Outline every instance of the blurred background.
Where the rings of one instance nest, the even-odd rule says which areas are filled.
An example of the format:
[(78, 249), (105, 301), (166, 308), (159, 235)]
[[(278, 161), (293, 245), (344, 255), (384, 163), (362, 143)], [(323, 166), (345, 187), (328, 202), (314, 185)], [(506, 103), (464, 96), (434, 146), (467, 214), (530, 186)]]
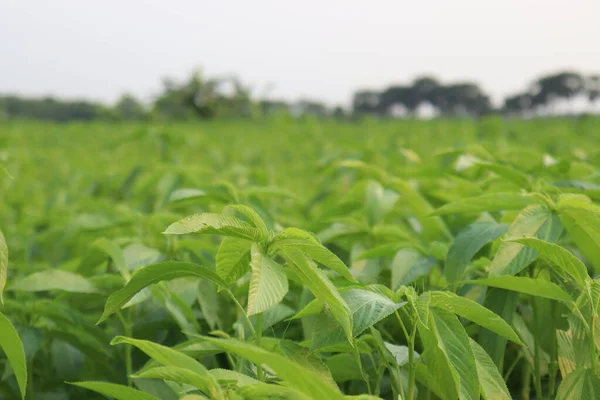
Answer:
[(365, 115), (392, 117), (478, 116), (493, 113), (524, 116), (600, 113), (600, 0), (515, 0), (493, 1), (464, 0), (390, 1), (309, 0), (299, 1), (252, 0), (198, 1), (107, 0), (102, 2), (84, 2), (76, 0), (0, 0), (0, 120), (25, 118), (58, 121), (87, 120), (184, 120), (229, 117), (258, 117), (274, 113), (303, 114), (341, 118)]

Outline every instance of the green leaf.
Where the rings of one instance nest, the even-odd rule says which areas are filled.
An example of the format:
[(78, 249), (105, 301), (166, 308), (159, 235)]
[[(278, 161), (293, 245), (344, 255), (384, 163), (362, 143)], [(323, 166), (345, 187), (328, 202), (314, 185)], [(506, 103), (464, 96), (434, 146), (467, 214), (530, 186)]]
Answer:
[(308, 303), (305, 307), (289, 319), (290, 320), (298, 319), (319, 314), (323, 310), (324, 303), (322, 299), (314, 299)]
[(279, 340), (279, 346), (284, 356), (291, 360), (308, 369), (311, 370), (321, 376), (323, 380), (324, 380), (334, 387), (337, 388), (336, 384), (331, 375), (331, 372), (319, 357), (318, 355), (290, 340)]
[(216, 255), (216, 273), (229, 285), (233, 284), (250, 270), (250, 251), (252, 242), (247, 240), (231, 237), (225, 237), (221, 243)]
[(192, 386), (208, 394), (210, 394), (212, 399), (224, 399), (220, 389), (216, 378), (211, 374), (207, 370), (204, 376), (189, 369), (173, 366), (166, 366), (164, 367), (157, 367), (145, 370), (131, 377), (135, 379), (161, 379), (180, 383)]
[(474, 355), (470, 345), (470, 340), (464, 328), (457, 318), (452, 314), (443, 310), (433, 308), (431, 312), (434, 323), (434, 328), (438, 341), (438, 345), (458, 374), (460, 381), (459, 393), (461, 399), (466, 399), (479, 400), (479, 382)]
[(307, 239), (285, 239), (272, 242), (274, 243), (275, 248), (283, 250), (288, 248), (292, 248), (300, 250), (313, 260), (318, 263), (326, 267), (331, 269), (351, 281), (355, 281), (350, 271), (343, 261), (338, 258), (335, 254), (315, 240)]
[(21, 396), (24, 400), (26, 392), (28, 376), (27, 371), (27, 365), (25, 353), (22, 343), (17, 331), (8, 318), (4, 314), (0, 313), (0, 347), (4, 352), (13, 370), (20, 390)]
[(456, 236), (448, 252), (444, 269), (444, 273), (449, 283), (453, 283), (462, 279), (465, 269), (475, 254), (489, 242), (495, 240), (507, 231), (509, 225), (484, 222), (474, 222)]
[(480, 162), (476, 164), (498, 175), (517, 185), (522, 188), (528, 188), (530, 185), (530, 178), (526, 175), (520, 171), (510, 166), (496, 163), (488, 162)]
[(93, 244), (93, 246), (99, 248), (110, 256), (114, 262), (115, 265), (121, 274), (126, 280), (130, 279), (131, 274), (127, 265), (124, 254), (121, 248), (111, 241), (105, 238), (101, 238), (96, 240)]
[(402, 200), (406, 202), (419, 220), (423, 227), (423, 232), (427, 238), (432, 239), (452, 238), (452, 236), (448, 228), (444, 222), (440, 217), (432, 215), (434, 209), (421, 193), (408, 182), (400, 179), (394, 179), (389, 186), (400, 193)]
[(490, 277), (485, 279), (465, 281), (464, 283), (489, 286), (518, 292), (531, 295), (560, 301), (569, 303), (573, 302), (571, 296), (557, 285), (549, 281), (541, 279), (535, 279), (526, 277), (504, 276), (498, 276), (494, 277)]
[[(516, 309), (519, 296), (517, 292), (495, 288), (488, 288), (485, 295), (484, 306), (502, 318), (506, 322), (510, 324)], [(507, 340), (499, 335), (487, 329), (483, 329), (479, 332), (478, 341), (490, 356), (500, 371), (502, 372)]]
[(8, 290), (15, 291), (22, 291), (33, 292), (57, 290), (74, 293), (100, 293), (99, 289), (89, 280), (78, 274), (57, 269), (51, 269), (34, 273), (22, 279), (18, 280), (10, 286)]
[(594, 267), (596, 272), (600, 271), (600, 214), (597, 209), (585, 202), (578, 196), (570, 195), (565, 195), (558, 203), (557, 208), (559, 216), (567, 231), (578, 248)]
[(428, 296), (431, 298), (429, 302), (430, 307), (438, 307), (467, 319), (516, 343), (521, 345), (521, 341), (515, 332), (501, 317), (474, 301), (457, 295), (451, 292), (431, 291), (421, 295), (421, 297)]
[(245, 205), (237, 204), (239, 205), (228, 205), (225, 210), (232, 209), (242, 214), (248, 218), (260, 232), (262, 239), (268, 238), (270, 233), (264, 221), (256, 211), (249, 207)]
[(70, 384), (103, 394), (103, 395), (111, 397), (118, 400), (161, 400), (157, 398), (139, 390), (116, 384), (103, 382), (74, 382)]
[(347, 339), (352, 342), (352, 319), (350, 309), (336, 288), (331, 282), (313, 263), (309, 262), (301, 251), (297, 249), (285, 247), (282, 251), (290, 267), (297, 275), (313, 294), (317, 298), (325, 303), (335, 319), (342, 327)]
[(193, 233), (208, 234), (213, 234), (240, 238), (258, 242), (263, 238), (260, 230), (235, 217), (212, 213), (193, 214), (172, 224), (165, 230), (164, 234), (177, 235)]
[(343, 399), (342, 395), (337, 388), (335, 388), (318, 374), (309, 369), (305, 368), (297, 363), (277, 354), (269, 352), (256, 346), (230, 339), (204, 338), (209, 342), (251, 361), (258, 365), (267, 365), (281, 379), (286, 382), (288, 386), (305, 394), (310, 398), (323, 399)]
[(534, 249), (540, 253), (540, 255), (563, 270), (572, 277), (583, 287), (586, 285), (586, 282), (589, 278), (586, 267), (580, 259), (564, 248), (556, 244), (548, 242), (535, 238), (518, 238), (510, 240), (522, 244)]
[(419, 251), (413, 248), (405, 248), (398, 251), (391, 264), (391, 279), (392, 289), (395, 290), (402, 285), (406, 285), (411, 283), (422, 276), (426, 275), (432, 270), (437, 260), (433, 257), (423, 256)]
[(366, 204), (366, 210), (368, 219), (371, 226), (377, 223), (391, 210), (398, 199), (399, 195), (393, 191), (387, 190), (377, 181), (370, 180), (367, 185)]
[(535, 237), (549, 241), (556, 241), (560, 236), (562, 232), (562, 225), (556, 214), (539, 205), (534, 205), (528, 207), (521, 212), (509, 228), (506, 239), (502, 244), (493, 259), (489, 269), (490, 276), (509, 275), (516, 275), (537, 258), (539, 253), (535, 250), (519, 243), (508, 241), (508, 239), (520, 238), (525, 236), (530, 237)]
[(6, 285), (8, 265), (8, 254), (9, 256), (8, 247), (5, 238), (1, 230), (0, 231), (0, 304), (3, 304), (3, 292)]
[[(359, 335), (367, 329), (385, 318), (404, 305), (406, 303), (396, 303), (382, 295), (371, 291), (359, 289), (351, 289), (340, 293), (343, 299), (349, 307), (351, 312), (353, 324), (352, 336), (355, 337)], [(313, 339), (313, 348), (321, 348), (330, 346), (345, 341), (344, 332), (341, 326), (331, 322), (329, 314), (325, 313), (320, 315), (315, 322), (315, 329)]]
[(139, 269), (133, 276), (124, 288), (110, 295), (106, 302), (103, 314), (98, 323), (103, 322), (109, 316), (118, 310), (124, 305), (136, 294), (146, 287), (161, 281), (190, 276), (194, 276), (209, 280), (224, 288), (228, 286), (214, 271), (206, 267), (196, 264), (171, 261), (155, 264)]
[(472, 339), (468, 338), (474, 355), (477, 368), (477, 372), (480, 382), (482, 397), (486, 400), (510, 400), (512, 399), (503, 378), (494, 362), (482, 347)]
[(507, 192), (509, 193), (489, 193), (474, 197), (460, 200), (455, 202), (449, 203), (435, 210), (431, 215), (442, 215), (458, 213), (480, 213), (486, 211), (518, 210), (536, 203), (534, 197)]
[[(175, 367), (184, 370), (186, 370), (195, 375), (194, 380), (203, 384), (211, 394), (220, 393), (219, 385), (216, 379), (208, 371), (203, 365), (191, 357), (179, 351), (158, 344), (147, 340), (140, 340), (121, 336), (117, 336), (111, 341), (111, 345), (122, 344), (130, 344), (141, 350), (151, 358), (160, 364), (169, 367)], [(191, 374), (186, 374), (186, 379), (190, 378)], [(143, 372), (152, 370), (147, 369)], [(171, 371), (173, 374), (177, 371)]]
[(565, 377), (564, 377), (557, 391), (556, 400), (594, 400), (600, 398), (600, 377), (594, 373), (592, 369), (588, 368), (579, 368)]
[(261, 313), (273, 307), (282, 301), (289, 289), (288, 284), (288, 280), (282, 266), (272, 260), (261, 252), (257, 244), (252, 244), (251, 257), (251, 263), (252, 275), (249, 288), (248, 303), (248, 314), (249, 316)]
[(285, 386), (272, 384), (260, 383), (260, 384), (244, 386), (236, 390), (236, 394), (243, 396), (243, 400), (262, 400), (266, 399), (281, 400), (310, 400), (314, 398), (308, 396), (297, 390)]
[(430, 333), (420, 329), (421, 335), (424, 340), (425, 350), (429, 351), (429, 355), (423, 354), (424, 358), (430, 357), (436, 353), (432, 348), (437, 347), (448, 363), (441, 362), (439, 354), (427, 366), (442, 369), (434, 377), (449, 376), (443, 371), (449, 368), (450, 375), (454, 377), (455, 387), (459, 394), (459, 399), (479, 400), (479, 382), (474, 354), (470, 344), (469, 337), (461, 323), (455, 315), (447, 311), (435, 307), (431, 309), (428, 325)]
[(217, 368), (209, 371), (218, 381), (235, 381), (237, 386), (242, 387), (240, 386), (254, 385), (262, 383), (261, 382), (251, 377), (236, 371), (229, 370)]

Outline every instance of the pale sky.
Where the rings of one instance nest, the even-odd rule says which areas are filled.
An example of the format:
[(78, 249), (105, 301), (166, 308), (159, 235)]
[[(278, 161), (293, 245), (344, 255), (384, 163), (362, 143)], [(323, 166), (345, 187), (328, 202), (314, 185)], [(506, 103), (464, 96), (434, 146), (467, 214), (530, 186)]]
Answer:
[(477, 82), (496, 99), (524, 88), (530, 80), (542, 73), (567, 68), (585, 73), (600, 72), (600, 0), (301, 0), (0, 0), (0, 92), (16, 92), (29, 95), (55, 95), (113, 101), (125, 90), (147, 100), (161, 88), (161, 77), (184, 78), (195, 66), (201, 66), (208, 75), (236, 74), (259, 93), (274, 84), (269, 96), (294, 100), (305, 98), (321, 99), (331, 104), (348, 104), (353, 91), (359, 88), (381, 89), (392, 83), (406, 83), (419, 74), (432, 74), (443, 81), (471, 79)]

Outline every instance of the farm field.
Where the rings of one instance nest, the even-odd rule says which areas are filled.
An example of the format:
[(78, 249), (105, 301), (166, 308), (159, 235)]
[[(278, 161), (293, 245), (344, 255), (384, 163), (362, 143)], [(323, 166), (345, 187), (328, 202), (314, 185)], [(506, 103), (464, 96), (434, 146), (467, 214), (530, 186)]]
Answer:
[(600, 118), (513, 120), (506, 119), (344, 122), (280, 119), (259, 122), (223, 121), (189, 124), (98, 123), (65, 125), (19, 122), (0, 125), (0, 400), (133, 399), (137, 400), (260, 399), (600, 399), (600, 301), (600, 223)]

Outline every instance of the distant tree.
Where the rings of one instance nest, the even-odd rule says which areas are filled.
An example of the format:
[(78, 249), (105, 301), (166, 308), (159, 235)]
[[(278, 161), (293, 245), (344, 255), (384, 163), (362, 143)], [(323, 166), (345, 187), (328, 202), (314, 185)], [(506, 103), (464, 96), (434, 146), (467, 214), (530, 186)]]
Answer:
[(146, 118), (147, 114), (144, 105), (132, 95), (125, 93), (119, 99), (116, 103), (113, 108), (113, 113), (117, 119), (126, 120), (141, 120)]
[(565, 71), (541, 77), (534, 82), (530, 89), (529, 93), (531, 96), (531, 107), (537, 109), (545, 106), (550, 112), (554, 103), (560, 99), (565, 100), (569, 100), (576, 95), (585, 91), (586, 82), (583, 76), (575, 72)]
[(595, 102), (598, 99), (600, 99), (600, 75), (592, 75), (587, 78), (586, 83), (586, 89), (588, 97), (591, 102)]
[(431, 96), (433, 105), (439, 110), (442, 115), (451, 116), (461, 115), (466, 116), (479, 116), (491, 112), (491, 103), (489, 98), (477, 84), (469, 82), (463, 83), (456, 83), (444, 86), (439, 86), (432, 90)]
[(413, 115), (419, 104), (419, 101), (413, 88), (409, 86), (392, 86), (384, 90), (380, 95), (380, 99), (378, 107), (381, 114), (388, 114), (393, 106), (398, 105), (403, 106), (410, 115)]
[(354, 93), (352, 101), (352, 107), (353, 113), (358, 115), (367, 114), (377, 114), (380, 110), (380, 96), (377, 91), (369, 90), (361, 90)]
[(438, 89), (443, 85), (439, 82), (436, 78), (425, 76), (414, 79), (411, 85), (413, 89), (417, 100), (419, 105), (425, 103), (429, 103), (433, 105), (435, 103), (435, 99), (434, 95)]
[(505, 98), (504, 102), (503, 111), (508, 114), (516, 114), (520, 115), (532, 108), (532, 96), (528, 93), (521, 93), (523, 94), (518, 94)]

